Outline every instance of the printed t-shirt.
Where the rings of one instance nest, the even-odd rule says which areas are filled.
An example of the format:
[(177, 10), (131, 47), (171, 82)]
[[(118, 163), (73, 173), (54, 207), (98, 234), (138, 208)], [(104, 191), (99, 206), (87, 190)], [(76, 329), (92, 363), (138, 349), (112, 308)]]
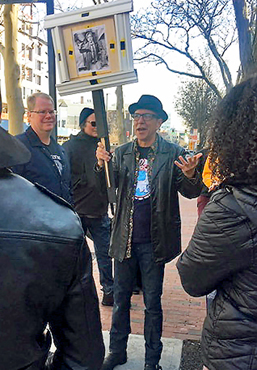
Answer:
[(133, 224), (132, 243), (147, 243), (151, 242), (151, 208), (150, 191), (151, 191), (149, 182), (147, 169), (148, 165), (147, 157), (150, 149), (150, 147), (141, 147), (137, 146), (140, 154), (139, 163), (139, 169), (136, 188), (134, 203)]
[(58, 170), (60, 175), (62, 175), (63, 169), (63, 163), (58, 146), (55, 144), (53, 140), (51, 140), (49, 145), (44, 144), (44, 146), (50, 155), (56, 166)]

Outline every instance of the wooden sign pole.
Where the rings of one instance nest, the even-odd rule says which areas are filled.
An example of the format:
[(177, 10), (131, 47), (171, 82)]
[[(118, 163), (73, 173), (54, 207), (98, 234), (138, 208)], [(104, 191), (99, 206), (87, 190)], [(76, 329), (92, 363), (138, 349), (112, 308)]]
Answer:
[[(94, 108), (95, 116), (96, 117), (97, 131), (98, 136), (108, 152), (110, 152), (110, 145), (108, 129), (107, 119), (105, 107), (103, 89), (92, 91)], [(110, 162), (105, 162), (105, 170), (107, 187), (108, 199), (111, 206), (112, 213), (114, 213), (114, 203), (116, 203), (116, 196), (115, 187), (114, 174), (113, 170), (112, 161), (108, 161)]]

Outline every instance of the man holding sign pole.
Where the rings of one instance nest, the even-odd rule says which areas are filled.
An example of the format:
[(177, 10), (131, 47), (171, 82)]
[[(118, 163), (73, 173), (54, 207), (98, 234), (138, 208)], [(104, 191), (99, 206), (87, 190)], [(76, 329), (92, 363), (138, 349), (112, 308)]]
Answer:
[[(142, 95), (138, 102), (129, 105), (129, 111), (134, 121), (135, 141), (123, 145), (116, 149), (113, 162), (117, 193), (117, 201), (109, 255), (115, 259), (114, 282), (114, 303), (111, 329), (110, 334), (110, 351), (103, 364), (102, 370), (111, 370), (118, 365), (126, 363), (127, 359), (127, 354), (126, 350), (129, 333), (131, 332), (129, 310), (137, 264), (140, 268), (145, 307), (145, 324), (144, 328), (145, 344), (145, 370), (161, 370), (159, 365), (162, 349), (161, 337), (162, 333), (162, 312), (161, 299), (165, 264), (175, 258), (181, 251), (180, 218), (178, 196), (178, 191), (187, 198), (197, 197), (200, 193), (202, 184), (199, 175), (195, 169), (201, 154), (190, 157), (186, 153), (184, 149), (163, 139), (157, 132), (161, 125), (168, 117), (159, 99), (151, 95)], [(106, 151), (103, 144), (99, 142), (97, 152), (98, 166), (100, 170), (104, 165), (104, 161), (110, 161), (110, 153)]]

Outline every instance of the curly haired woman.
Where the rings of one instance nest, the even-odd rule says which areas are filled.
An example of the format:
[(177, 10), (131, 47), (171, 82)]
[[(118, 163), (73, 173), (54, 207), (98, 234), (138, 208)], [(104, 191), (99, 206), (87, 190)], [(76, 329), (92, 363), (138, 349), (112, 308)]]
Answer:
[(214, 124), (210, 141), (210, 164), (213, 174), (219, 181), (219, 189), (215, 191), (200, 217), (189, 245), (178, 261), (177, 266), (184, 289), (192, 296), (203, 296), (216, 289), (217, 294), (209, 310), (204, 323), (201, 340), (204, 369), (211, 370), (257, 370), (257, 364), (257, 79), (252, 78), (234, 87), (219, 105), (214, 118)]

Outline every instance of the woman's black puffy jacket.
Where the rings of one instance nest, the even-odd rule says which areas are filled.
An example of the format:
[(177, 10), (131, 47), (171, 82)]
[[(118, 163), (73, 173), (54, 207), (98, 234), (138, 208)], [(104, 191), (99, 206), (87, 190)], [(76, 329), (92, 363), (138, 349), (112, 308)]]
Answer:
[(226, 187), (215, 192), (205, 209), (195, 229), (194, 233), (187, 249), (181, 256), (177, 264), (184, 289), (192, 296), (203, 296), (217, 288), (217, 295), (204, 322), (202, 337), (202, 350), (204, 364), (211, 370), (257, 370), (257, 364), (257, 187)]

